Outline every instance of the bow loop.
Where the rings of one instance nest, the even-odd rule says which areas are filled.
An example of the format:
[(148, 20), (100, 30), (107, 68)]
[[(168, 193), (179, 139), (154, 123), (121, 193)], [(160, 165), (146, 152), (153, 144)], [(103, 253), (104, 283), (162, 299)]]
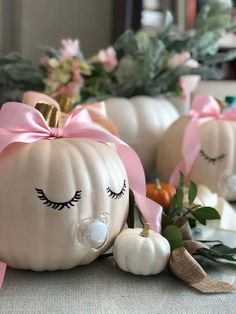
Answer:
[(204, 95), (198, 95), (194, 97), (191, 107), (190, 114), (189, 114), (191, 117), (196, 116), (199, 118), (210, 117), (214, 117), (212, 118), (219, 119), (221, 116), (221, 112), (220, 107), (216, 100), (211, 96), (206, 95), (202, 94)]

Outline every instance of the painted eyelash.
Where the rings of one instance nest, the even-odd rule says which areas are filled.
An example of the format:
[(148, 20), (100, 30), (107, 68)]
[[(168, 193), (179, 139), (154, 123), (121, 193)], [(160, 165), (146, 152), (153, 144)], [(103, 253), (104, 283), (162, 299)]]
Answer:
[(226, 155), (227, 154), (223, 154), (219, 156), (214, 158), (207, 156), (205, 152), (202, 150), (201, 149), (200, 153), (204, 159), (208, 161), (209, 163), (213, 163), (214, 164), (218, 161), (220, 161), (224, 159), (225, 159)]
[(118, 193), (117, 193), (113, 191), (112, 191), (108, 186), (106, 190), (109, 194), (109, 197), (116, 199), (119, 199), (123, 196), (126, 189), (126, 181), (124, 180), (123, 186), (120, 192)]
[(75, 195), (74, 196), (70, 201), (66, 202), (54, 202), (49, 200), (44, 193), (42, 189), (35, 188), (36, 191), (38, 195), (37, 195), (39, 199), (43, 201), (43, 204), (48, 205), (46, 206), (51, 207), (54, 209), (61, 210), (66, 207), (69, 209), (70, 208), (73, 206), (75, 206), (75, 202), (76, 204), (81, 198), (81, 191), (76, 191)]

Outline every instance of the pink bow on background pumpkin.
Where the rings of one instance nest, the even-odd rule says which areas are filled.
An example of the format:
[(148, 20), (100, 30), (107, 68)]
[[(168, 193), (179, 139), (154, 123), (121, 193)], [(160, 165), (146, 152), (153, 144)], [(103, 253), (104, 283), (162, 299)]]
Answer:
[[(130, 188), (132, 189), (137, 203), (145, 219), (153, 230), (160, 232), (161, 227), (160, 225), (162, 214), (162, 207), (146, 197), (145, 177), (142, 165), (137, 155), (132, 148), (118, 138), (102, 129), (97, 127), (92, 123), (89, 115), (86, 109), (70, 114), (62, 127), (54, 128), (49, 127), (41, 113), (34, 108), (21, 103), (10, 102), (3, 105), (0, 114), (0, 153), (9, 145), (17, 142), (26, 143), (32, 143), (43, 139), (47, 140), (51, 140), (62, 137), (65, 138), (85, 138), (94, 140), (100, 142), (110, 142), (116, 144), (117, 151), (126, 169)], [(0, 286), (2, 283), (6, 265), (1, 262), (0, 269)]]
[(197, 95), (193, 100), (191, 108), (189, 115), (190, 116), (190, 120), (185, 130), (185, 131), (182, 143), (182, 148), (181, 152), (182, 158), (181, 160), (174, 170), (170, 178), (170, 183), (176, 186), (178, 185), (179, 171), (182, 171), (186, 178), (188, 178), (189, 174), (199, 152), (201, 147), (200, 140), (198, 132), (199, 127), (206, 122), (213, 120), (227, 120), (236, 121), (236, 109), (233, 109), (224, 113), (221, 112), (220, 107), (216, 100), (212, 97), (207, 95)]

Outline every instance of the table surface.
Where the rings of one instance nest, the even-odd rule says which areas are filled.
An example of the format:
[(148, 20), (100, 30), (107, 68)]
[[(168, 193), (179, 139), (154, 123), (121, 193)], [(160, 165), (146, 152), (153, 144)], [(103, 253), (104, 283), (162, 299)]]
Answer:
[[(219, 313), (236, 314), (236, 294), (202, 295), (195, 290), (186, 286), (179, 280), (172, 275), (167, 270), (156, 276), (142, 277), (144, 276), (136, 276), (122, 271), (115, 265), (112, 258), (101, 258), (89, 265), (77, 267), (71, 270), (51, 272), (37, 272), (8, 269), (6, 275), (3, 288), (0, 292), (0, 313), (92, 313), (97, 314), (102, 313), (117, 314), (134, 313), (147, 314), (168, 313), (183, 314), (188, 313), (215, 314)], [(228, 266), (220, 267), (214, 263), (204, 261), (204, 269), (214, 278), (227, 281), (236, 284), (236, 266)]]
[[(0, 295), (0, 314), (29, 313), (51, 314), (49, 313), (110, 314), (157, 314), (161, 313), (170, 314), (236, 314), (236, 293), (212, 295), (203, 295), (194, 289), (187, 286), (167, 270), (158, 275), (145, 277), (132, 275), (121, 270), (115, 264), (112, 258), (101, 258), (88, 265), (65, 271), (43, 272), (24, 271), (8, 268)], [(213, 278), (228, 282), (236, 288), (236, 265), (220, 265), (201, 258), (202, 268)], [(220, 239), (226, 244), (232, 247), (236, 247), (236, 232), (201, 227), (194, 230), (194, 234), (197, 239), (204, 239), (211, 240)], [(231, 204), (236, 210), (236, 202)]]

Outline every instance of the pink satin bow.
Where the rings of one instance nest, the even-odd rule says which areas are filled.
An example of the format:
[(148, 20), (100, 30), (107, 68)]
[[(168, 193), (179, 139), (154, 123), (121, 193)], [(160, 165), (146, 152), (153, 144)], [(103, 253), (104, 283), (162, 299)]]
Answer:
[(187, 179), (201, 147), (200, 140), (198, 133), (198, 128), (203, 124), (208, 121), (213, 120), (227, 120), (236, 121), (236, 109), (233, 109), (222, 114), (220, 108), (216, 100), (212, 97), (207, 95), (197, 95), (193, 100), (190, 113), (189, 114), (190, 118), (191, 118), (185, 130), (184, 137), (183, 137), (181, 154), (183, 159), (177, 165), (172, 174), (169, 181), (173, 185), (177, 186), (178, 182), (179, 175), (179, 171), (182, 171), (186, 178)]
[[(52, 140), (60, 137), (67, 138), (83, 138), (92, 139), (99, 142), (111, 142), (116, 144), (117, 151), (126, 169), (130, 187), (135, 195), (135, 199), (145, 219), (154, 231), (160, 232), (161, 228), (162, 207), (146, 197), (145, 177), (142, 165), (136, 153), (128, 145), (118, 138), (102, 129), (97, 127), (92, 123), (89, 115), (86, 109), (79, 111), (68, 116), (63, 126), (58, 128), (50, 128), (41, 113), (34, 108), (21, 103), (10, 102), (3, 105), (0, 114), (0, 153), (9, 145), (17, 142), (26, 143), (32, 143), (43, 139), (48, 140)], [(4, 270), (5, 264), (1, 262), (0, 269), (0, 286), (4, 276)]]

